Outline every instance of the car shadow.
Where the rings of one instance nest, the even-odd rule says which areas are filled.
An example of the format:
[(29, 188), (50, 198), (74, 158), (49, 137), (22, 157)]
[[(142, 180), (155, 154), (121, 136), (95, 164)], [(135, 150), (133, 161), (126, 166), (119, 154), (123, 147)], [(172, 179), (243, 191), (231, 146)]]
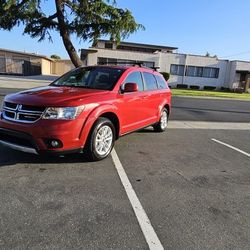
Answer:
[(156, 133), (151, 125), (150, 127), (144, 128), (137, 131), (135, 132), (138, 133), (146, 133), (144, 134), (149, 133)]
[(67, 155), (62, 156), (42, 155), (38, 155), (20, 152), (0, 146), (0, 168), (5, 166), (9, 166), (19, 164), (60, 164), (81, 163), (89, 163), (91, 162), (87, 160), (82, 153), (69, 154)]

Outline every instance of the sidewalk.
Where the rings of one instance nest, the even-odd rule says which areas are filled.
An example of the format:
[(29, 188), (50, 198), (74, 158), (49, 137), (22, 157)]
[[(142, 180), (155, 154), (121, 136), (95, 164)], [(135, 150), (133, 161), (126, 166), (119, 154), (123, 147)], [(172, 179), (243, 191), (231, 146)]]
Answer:
[(51, 82), (57, 78), (59, 77), (57, 76), (26, 76), (28, 77), (20, 76), (1, 76), (0, 74), (0, 93), (2, 92), (1, 89), (28, 89), (37, 87), (46, 86), (50, 84)]

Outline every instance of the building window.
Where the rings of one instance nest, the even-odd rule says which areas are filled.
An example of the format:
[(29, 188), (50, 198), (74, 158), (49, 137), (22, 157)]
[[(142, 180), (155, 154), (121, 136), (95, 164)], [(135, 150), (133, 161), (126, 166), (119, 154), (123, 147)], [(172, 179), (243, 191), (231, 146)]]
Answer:
[(143, 62), (143, 64), (144, 66), (149, 68), (153, 68), (155, 64), (154, 62)]
[(172, 64), (170, 70), (170, 74), (173, 75), (183, 76), (184, 74), (184, 67), (185, 69), (184, 65), (180, 65)]
[(155, 64), (154, 62), (146, 61), (129, 60), (125, 59), (108, 58), (98, 57), (98, 64), (101, 65), (115, 65), (126, 66), (130, 66), (140, 62), (141, 63), (145, 66), (151, 68), (153, 68)]
[(203, 67), (187, 66), (186, 72), (186, 76), (195, 77), (202, 77), (203, 75)]
[(195, 76), (195, 67), (193, 66), (188, 66), (186, 69), (186, 76), (196, 77)]
[(203, 77), (210, 78), (211, 72), (211, 68), (206, 67), (205, 69), (204, 67), (203, 76)]
[(6, 61), (4, 57), (0, 57), (0, 73), (6, 73)]
[(214, 78), (218, 78), (219, 76), (219, 68), (211, 68), (211, 77)]
[[(186, 70), (185, 75), (191, 77), (195, 77), (212, 78), (218, 78), (219, 76), (219, 68), (206, 67), (192, 66), (186, 66)], [(184, 65), (180, 65), (172, 64), (170, 69), (170, 73), (173, 75), (177, 75), (182, 76), (184, 75), (184, 70), (185, 66)]]
[(113, 49), (113, 43), (105, 43), (105, 48), (108, 49)]
[(101, 65), (106, 65), (107, 63), (107, 58), (104, 58), (98, 57), (98, 64)]
[(198, 77), (202, 77), (203, 73), (203, 67), (195, 67), (195, 76)]
[(219, 68), (204, 67), (203, 71), (203, 75), (202, 76), (206, 78), (218, 78), (219, 76)]
[(114, 58), (106, 58), (98, 57), (98, 65), (117, 65), (117, 62), (118, 60)]

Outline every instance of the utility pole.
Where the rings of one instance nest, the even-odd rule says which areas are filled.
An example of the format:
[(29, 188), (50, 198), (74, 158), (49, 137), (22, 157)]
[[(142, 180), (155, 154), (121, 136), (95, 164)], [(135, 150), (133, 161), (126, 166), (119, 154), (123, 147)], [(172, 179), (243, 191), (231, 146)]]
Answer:
[(185, 84), (185, 77), (187, 65), (188, 58), (188, 54), (185, 55), (185, 59), (184, 70), (182, 80), (182, 84)]

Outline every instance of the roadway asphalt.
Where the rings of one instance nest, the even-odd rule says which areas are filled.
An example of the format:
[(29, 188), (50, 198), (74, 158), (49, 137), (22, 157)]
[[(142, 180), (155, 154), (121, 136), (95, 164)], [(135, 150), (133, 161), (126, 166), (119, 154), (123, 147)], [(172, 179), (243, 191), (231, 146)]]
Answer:
[[(250, 122), (250, 101), (229, 100), (197, 98), (179, 97), (173, 97), (172, 104), (172, 111), (171, 120), (190, 121), (199, 121), (222, 122)], [(4, 88), (0, 88), (0, 101), (3, 99), (4, 95), (15, 92), (21, 91), (23, 89)]]
[(180, 97), (174, 97), (172, 105), (173, 105), (173, 110), (171, 118), (173, 120), (198, 121), (223, 122), (250, 122), (250, 101), (229, 100), (213, 99), (188, 98)]
[[(250, 182), (249, 157), (211, 140), (215, 138), (250, 153), (250, 130), (170, 129), (165, 133), (155, 133), (149, 128), (120, 138), (115, 145), (116, 151), (127, 175), (164, 249), (237, 249), (248, 250), (250, 245)], [(0, 146), (0, 249), (148, 249), (147, 244), (115, 168), (111, 157), (97, 163), (87, 163), (81, 155), (73, 155), (59, 158), (43, 157), (21, 153)], [(180, 121), (200, 121), (249, 122), (249, 102), (174, 97), (172, 119)]]

